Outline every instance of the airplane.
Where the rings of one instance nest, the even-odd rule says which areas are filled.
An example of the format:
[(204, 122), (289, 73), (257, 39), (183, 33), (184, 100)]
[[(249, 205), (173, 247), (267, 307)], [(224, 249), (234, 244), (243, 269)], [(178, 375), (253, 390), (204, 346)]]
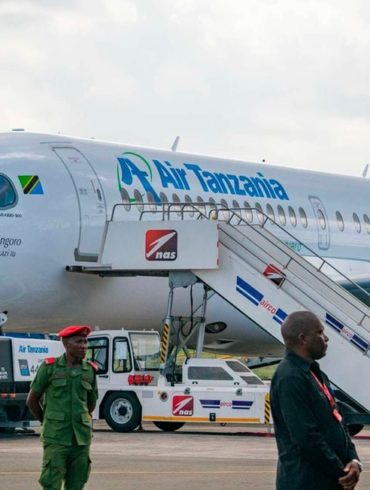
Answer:
[[(125, 219), (137, 219), (147, 202), (153, 212), (163, 203), (187, 203), (201, 208), (218, 205), (236, 210), (249, 223), (261, 223), (267, 214), (272, 223), (266, 225), (279, 236), (279, 230), (274, 221), (291, 233), (292, 238), (285, 243), (294, 250), (303, 255), (302, 243), (321, 256), (329, 258), (338, 269), (346, 267), (349, 274), (357, 279), (365, 289), (370, 287), (370, 208), (367, 203), (370, 186), (368, 179), (295, 169), (261, 163), (252, 163), (166, 150), (57, 135), (30, 133), (22, 129), (0, 134), (0, 312), (7, 312), (6, 331), (42, 331), (55, 332), (67, 324), (84, 323), (101, 328), (160, 329), (166, 310), (168, 279), (160, 277), (122, 277), (104, 278), (66, 272), (66, 266), (72, 264), (97, 264), (105, 222), (118, 202)], [(215, 294), (210, 298), (207, 308), (208, 331), (204, 344), (208, 350), (236, 354), (282, 356), (282, 346), (259, 327)], [(189, 312), (189, 290), (176, 290), (175, 307), (181, 315)], [(201, 296), (200, 290), (194, 294), (197, 302)], [(353, 286), (349, 283), (343, 285), (350, 290)]]

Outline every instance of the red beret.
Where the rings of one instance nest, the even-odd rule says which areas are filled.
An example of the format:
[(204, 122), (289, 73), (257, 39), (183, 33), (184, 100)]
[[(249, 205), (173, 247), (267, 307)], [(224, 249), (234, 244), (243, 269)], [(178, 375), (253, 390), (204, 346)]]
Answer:
[(87, 337), (92, 331), (90, 327), (86, 325), (81, 325), (83, 326), (69, 326), (61, 330), (58, 334), (59, 337), (64, 338), (70, 337), (78, 335), (79, 336)]

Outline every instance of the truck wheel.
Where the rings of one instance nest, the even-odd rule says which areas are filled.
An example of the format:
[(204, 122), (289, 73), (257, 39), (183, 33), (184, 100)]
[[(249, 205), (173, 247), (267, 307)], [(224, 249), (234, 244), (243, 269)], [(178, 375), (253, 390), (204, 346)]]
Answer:
[(175, 431), (179, 429), (185, 425), (185, 423), (183, 422), (169, 422), (155, 421), (157, 422), (153, 422), (155, 426), (164, 431)]
[(137, 428), (141, 421), (141, 407), (135, 395), (129, 392), (118, 392), (114, 393), (111, 393), (107, 398), (104, 405), (103, 415), (107, 423), (114, 431), (121, 432), (129, 432)]

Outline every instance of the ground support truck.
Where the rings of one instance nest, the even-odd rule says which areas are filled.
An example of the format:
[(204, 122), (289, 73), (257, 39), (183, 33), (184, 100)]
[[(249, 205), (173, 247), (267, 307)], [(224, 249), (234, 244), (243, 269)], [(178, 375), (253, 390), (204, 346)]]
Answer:
[[(88, 358), (98, 365), (97, 377), (99, 392), (99, 398), (93, 419), (105, 419), (112, 429), (123, 432), (132, 431), (144, 421), (151, 421), (164, 430), (176, 430), (186, 422), (235, 423), (268, 423), (268, 387), (243, 364), (236, 360), (200, 359), (190, 359), (180, 367), (164, 370), (160, 375), (160, 338), (156, 331), (101, 330), (93, 332), (89, 338)], [(45, 358), (60, 356), (64, 351), (62, 343), (43, 334), (18, 334), (18, 337), (0, 336), (0, 431), (37, 426), (25, 404), (31, 381)]]
[(0, 430), (13, 430), (16, 428), (27, 428), (36, 424), (26, 406), (26, 400), (30, 384), (40, 365), (46, 357), (55, 357), (61, 355), (64, 350), (61, 342), (46, 335), (42, 334), (15, 334), (16, 338), (9, 335), (0, 336)]
[(167, 368), (160, 372), (160, 340), (157, 332), (113, 331), (93, 332), (89, 337), (89, 345), (88, 358), (94, 361), (98, 366), (99, 399), (93, 417), (97, 419), (105, 419), (113, 430), (123, 432), (132, 431), (146, 421), (150, 421), (163, 430), (175, 430), (187, 423), (205, 423), (270, 424), (269, 386), (262, 381), (243, 363), (235, 359), (217, 359), (189, 358), (179, 367)]

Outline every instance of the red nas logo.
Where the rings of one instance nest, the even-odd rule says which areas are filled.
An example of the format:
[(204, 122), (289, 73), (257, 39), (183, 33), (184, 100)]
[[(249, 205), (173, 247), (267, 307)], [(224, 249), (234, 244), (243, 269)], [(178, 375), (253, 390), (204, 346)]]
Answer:
[(177, 256), (177, 230), (149, 230), (146, 232), (145, 249), (145, 256), (147, 260), (152, 261), (171, 261), (176, 260)]
[(194, 412), (194, 401), (192, 396), (180, 395), (174, 395), (172, 402), (172, 414), (175, 416), (192, 416)]

